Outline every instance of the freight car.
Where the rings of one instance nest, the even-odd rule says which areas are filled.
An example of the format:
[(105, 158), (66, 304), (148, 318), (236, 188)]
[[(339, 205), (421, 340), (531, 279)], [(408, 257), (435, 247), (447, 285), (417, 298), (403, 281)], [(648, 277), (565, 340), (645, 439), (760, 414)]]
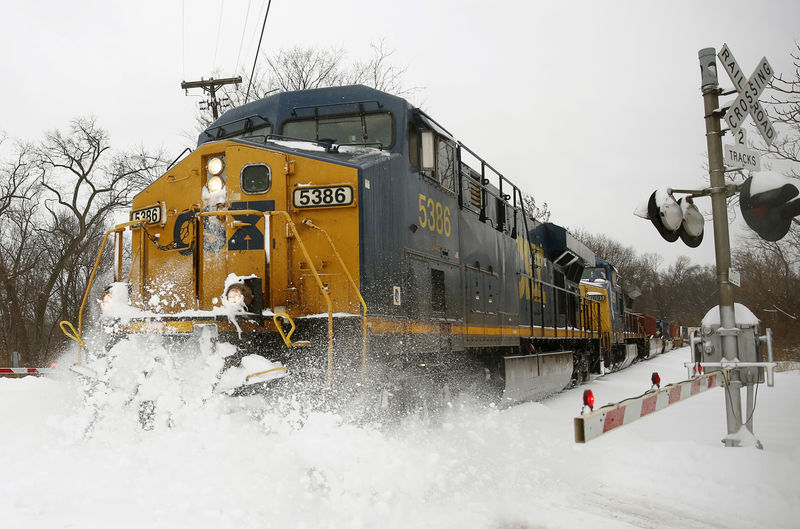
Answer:
[[(114, 282), (103, 295), (103, 320), (118, 338), (150, 332), (173, 337), (199, 336), (212, 344), (217, 340), (236, 344), (237, 353), (228, 357), (226, 366), (242, 374), (241, 388), (285, 377), (326, 388), (395, 388), (409, 380), (433, 380), (439, 387), (477, 381), (511, 401), (540, 398), (603, 369), (623, 368), (648, 348), (642, 318), (625, 311), (615, 272), (561, 226), (539, 223), (524, 212), (522, 191), (428, 115), (403, 99), (361, 85), (281, 93), (230, 110), (200, 134), (197, 147), (134, 198), (129, 220), (106, 234), (115, 249)], [(81, 340), (80, 324), (73, 337)]]

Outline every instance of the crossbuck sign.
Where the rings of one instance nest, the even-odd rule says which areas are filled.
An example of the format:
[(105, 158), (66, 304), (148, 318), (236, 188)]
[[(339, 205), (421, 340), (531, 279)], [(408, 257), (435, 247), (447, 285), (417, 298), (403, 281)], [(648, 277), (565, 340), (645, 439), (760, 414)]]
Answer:
[(724, 44), (718, 56), (739, 94), (726, 113), (724, 118), (732, 132), (736, 133), (749, 113), (752, 117), (760, 133), (768, 145), (772, 144), (777, 134), (763, 107), (757, 100), (774, 75), (774, 71), (765, 57), (761, 61), (749, 78), (745, 79), (742, 71), (729, 48)]

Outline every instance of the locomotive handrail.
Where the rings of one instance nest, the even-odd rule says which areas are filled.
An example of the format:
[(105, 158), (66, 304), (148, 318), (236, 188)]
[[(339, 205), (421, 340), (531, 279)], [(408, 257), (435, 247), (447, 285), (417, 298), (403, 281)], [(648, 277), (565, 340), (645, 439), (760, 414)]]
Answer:
[[(60, 322), (60, 327), (67, 337), (76, 341), (80, 346), (85, 348), (82, 338), (82, 326), (83, 312), (100, 262), (110, 233), (118, 233), (129, 227), (133, 228), (138, 225), (142, 225), (147, 222), (145, 218), (116, 225), (105, 233), (102, 243), (88, 282), (82, 302), (79, 309), (77, 332), (70, 322), (65, 320)], [(78, 349), (78, 363), (80, 363), (81, 348)], [(71, 332), (68, 332), (68, 327)]]
[[(533, 283), (531, 290), (533, 293), (533, 285), (538, 285), (541, 291), (542, 287), (546, 286), (556, 290), (561, 291), (570, 296), (575, 297), (576, 301), (589, 302), (589, 303), (599, 307), (600, 302), (591, 298), (584, 296), (578, 292), (572, 291), (566, 288), (537, 278), (522, 271), (522, 276), (526, 278)], [(554, 314), (554, 325), (553, 327), (557, 334), (559, 328), (556, 314)], [(594, 336), (595, 330), (594, 328), (588, 328), (591, 332), (592, 336)], [(542, 331), (544, 334), (544, 322), (542, 322)], [(533, 337), (533, 325), (531, 325), (531, 331)], [(554, 304), (554, 310), (558, 309)], [(596, 332), (600, 333), (599, 327)], [(581, 329), (585, 331), (586, 327)], [(566, 331), (567, 326), (565, 326)]]
[(167, 166), (166, 171), (167, 171), (175, 165), (178, 160), (188, 151), (189, 153), (193, 152), (191, 147), (187, 147)]
[(265, 223), (269, 221), (267, 217), (274, 215), (280, 215), (284, 217), (293, 234), (297, 241), (304, 256), (308, 262), (313, 275), (327, 304), (328, 310), (328, 368), (326, 386), (330, 386), (333, 375), (333, 316), (332, 303), (319, 275), (296, 227), (288, 212), (284, 211), (261, 211), (249, 209), (243, 209), (241, 210), (228, 210), (201, 212), (197, 213), (198, 217), (222, 216), (255, 215), (264, 217)]
[(353, 288), (357, 295), (363, 308), (362, 329), (362, 360), (361, 364), (362, 378), (362, 382), (365, 382), (365, 377), (367, 350), (367, 329), (366, 325), (367, 311), (367, 306), (359, 289), (346, 266), (341, 256), (328, 233), (322, 228), (316, 225), (309, 219), (304, 219), (303, 224), (320, 231), (327, 239), (334, 253), (346, 275), (350, 284)]

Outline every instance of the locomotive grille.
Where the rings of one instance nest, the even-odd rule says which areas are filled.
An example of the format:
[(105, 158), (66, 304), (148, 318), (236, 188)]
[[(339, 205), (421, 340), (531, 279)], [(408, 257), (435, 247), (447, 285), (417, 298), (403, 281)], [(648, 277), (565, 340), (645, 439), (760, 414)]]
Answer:
[(482, 204), (482, 196), (480, 186), (476, 183), (470, 181), (469, 184), (470, 204), (477, 208), (481, 208)]

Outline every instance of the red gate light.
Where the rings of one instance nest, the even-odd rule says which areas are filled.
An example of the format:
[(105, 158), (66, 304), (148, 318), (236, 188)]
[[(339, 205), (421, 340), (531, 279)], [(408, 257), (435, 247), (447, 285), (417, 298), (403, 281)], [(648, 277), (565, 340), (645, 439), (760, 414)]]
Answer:
[(653, 372), (651, 377), (651, 381), (652, 385), (658, 388), (660, 388), (660, 384), (661, 380), (659, 375), (657, 372)]
[(583, 402), (584, 406), (588, 406), (592, 411), (594, 409), (593, 408), (595, 400), (593, 393), (591, 390), (588, 389), (584, 391), (583, 396)]

